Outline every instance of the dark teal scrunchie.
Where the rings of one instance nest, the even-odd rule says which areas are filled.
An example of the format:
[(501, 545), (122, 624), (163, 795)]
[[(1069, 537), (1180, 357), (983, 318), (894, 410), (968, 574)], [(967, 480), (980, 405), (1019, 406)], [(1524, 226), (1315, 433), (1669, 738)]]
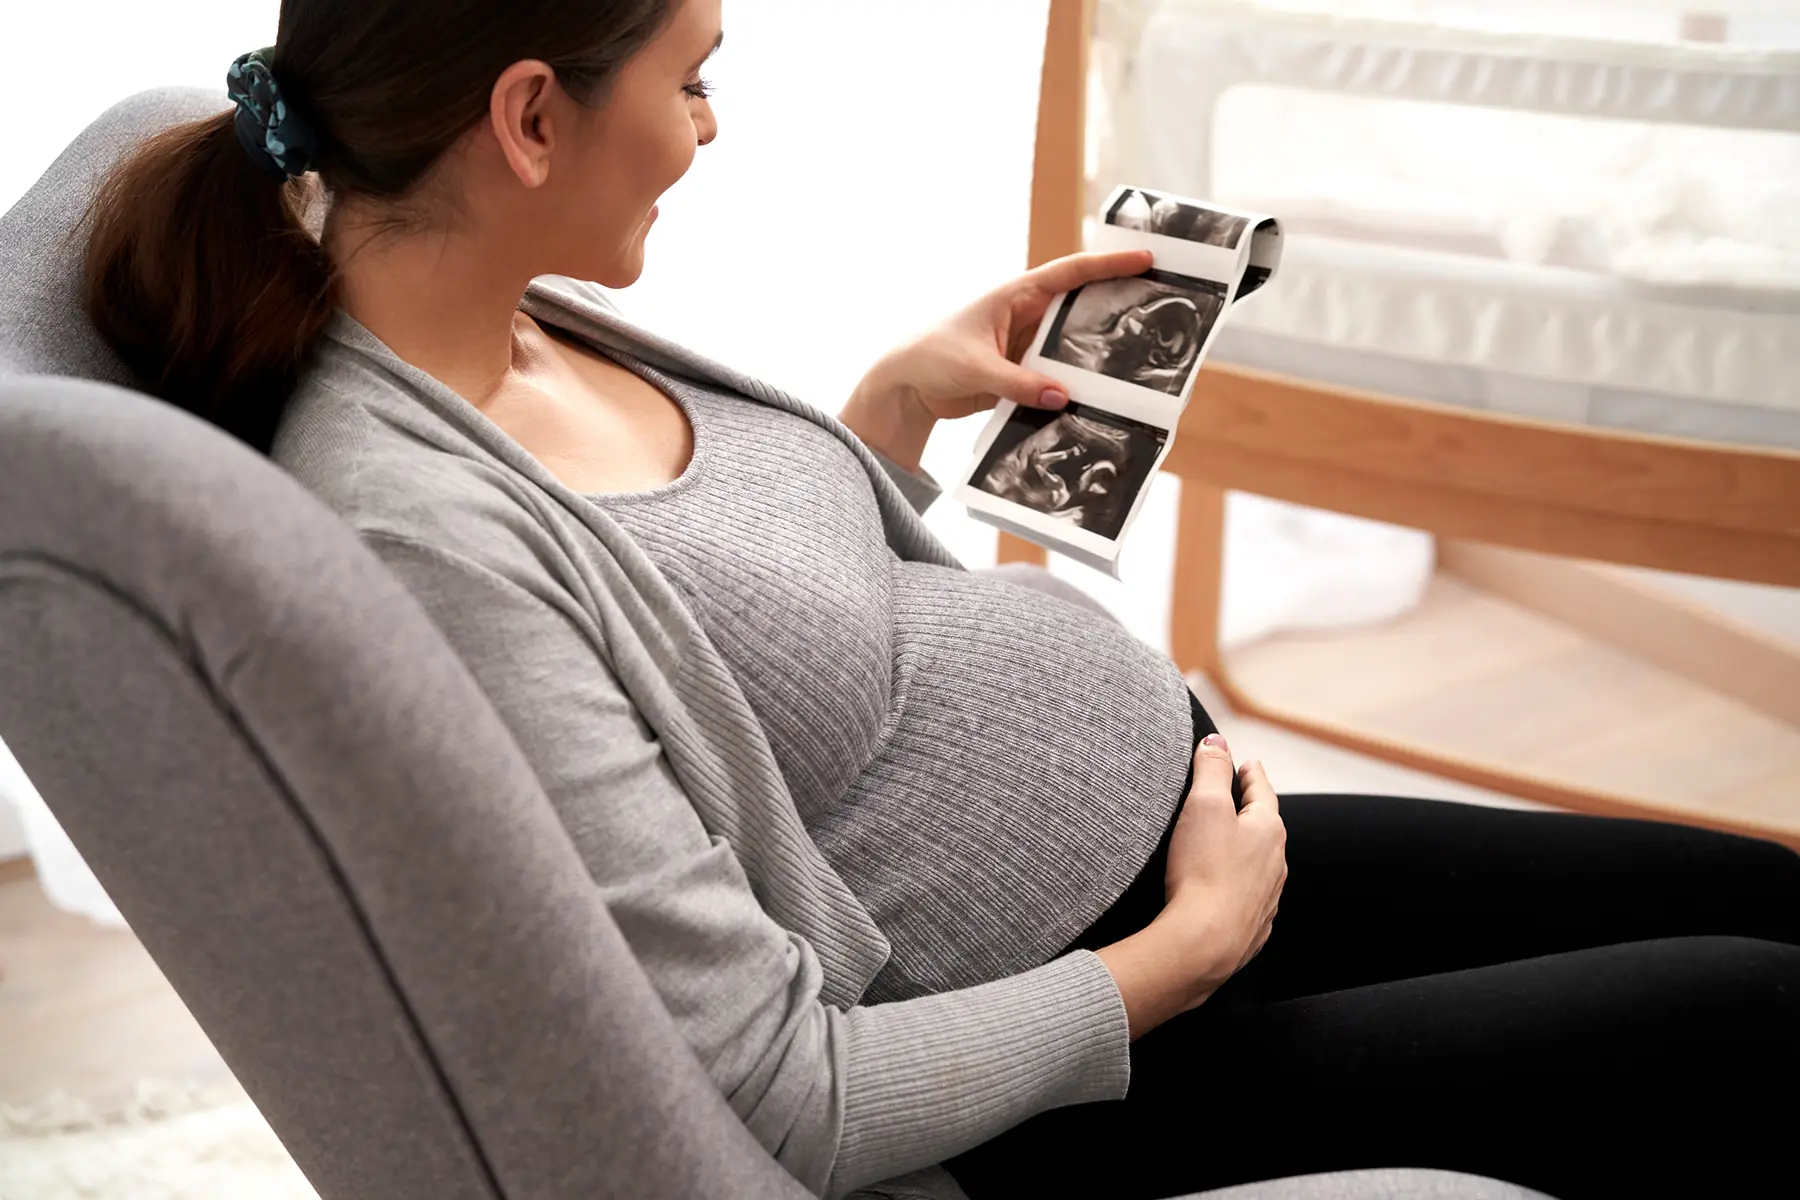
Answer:
[(314, 132), (303, 116), (285, 101), (268, 63), (274, 47), (268, 47), (239, 56), (229, 67), (226, 86), (229, 98), (238, 106), (233, 120), (236, 134), (253, 162), (269, 174), (284, 179), (297, 177), (309, 170), (318, 150)]

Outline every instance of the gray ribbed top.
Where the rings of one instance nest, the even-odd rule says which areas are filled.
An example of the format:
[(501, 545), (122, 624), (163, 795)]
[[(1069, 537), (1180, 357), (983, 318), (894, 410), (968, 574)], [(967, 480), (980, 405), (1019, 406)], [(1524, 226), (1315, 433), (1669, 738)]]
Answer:
[(1172, 816), (1193, 744), (1186, 687), (1174, 665), (1104, 615), (1007, 580), (901, 558), (888, 547), (866, 470), (839, 439), (812, 421), (675, 377), (616, 350), (610, 355), (679, 402), (694, 428), (694, 458), (680, 479), (651, 491), (596, 496), (675, 584), (727, 661), (761, 722), (808, 831), (890, 940), (893, 955), (869, 988), (868, 999), (896, 999), (970, 986), (1041, 964), (1091, 923), (1137, 874)]

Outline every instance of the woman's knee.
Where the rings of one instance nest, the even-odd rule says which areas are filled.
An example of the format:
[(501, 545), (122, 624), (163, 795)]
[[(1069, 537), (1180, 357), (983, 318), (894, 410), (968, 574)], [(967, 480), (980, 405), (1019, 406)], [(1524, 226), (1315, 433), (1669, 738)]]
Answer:
[(1746, 906), (1756, 909), (1754, 924), (1741, 932), (1800, 948), (1800, 854), (1785, 845), (1766, 839), (1714, 831), (1694, 830), (1696, 837), (1708, 839), (1714, 878), (1725, 880)]
[(1752, 872), (1780, 897), (1787, 899), (1790, 910), (1800, 916), (1800, 851), (1768, 839), (1744, 836), (1735, 838), (1741, 843), (1740, 854), (1743, 860), (1743, 869)]
[(1646, 951), (1667, 963), (1671, 969), (1660, 992), (1653, 989), (1641, 1002), (1668, 1016), (1685, 1010), (1690, 1020), (1740, 1025), (1737, 1034), (1749, 1032), (1742, 1025), (1761, 1025), (1764, 1032), (1785, 1031), (1790, 1052), (1800, 1045), (1800, 946), (1761, 938), (1737, 936), (1705, 936), (1669, 939), (1642, 944)]

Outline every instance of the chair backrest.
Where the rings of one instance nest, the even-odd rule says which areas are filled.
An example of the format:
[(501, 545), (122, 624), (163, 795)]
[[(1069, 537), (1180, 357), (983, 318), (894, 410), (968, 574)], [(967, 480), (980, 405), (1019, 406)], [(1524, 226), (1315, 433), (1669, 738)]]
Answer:
[(71, 225), (107, 164), (151, 130), (223, 107), (211, 93), (163, 90), (122, 102), (82, 135), (0, 225), (0, 375), (0, 464), (0, 731), (142, 941), (324, 1198), (800, 1197), (807, 1194), (749, 1135), (685, 1044), (629, 950), (517, 745), (423, 610), (342, 522), (288, 475), (218, 430), (136, 391), (80, 313)]

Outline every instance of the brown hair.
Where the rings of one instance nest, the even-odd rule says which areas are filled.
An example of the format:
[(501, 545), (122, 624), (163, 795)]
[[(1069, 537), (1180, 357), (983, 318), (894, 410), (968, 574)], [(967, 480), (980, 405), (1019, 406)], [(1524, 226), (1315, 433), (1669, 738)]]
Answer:
[[(308, 176), (286, 181), (254, 162), (239, 141), (231, 110), (160, 133), (122, 162), (99, 189), (89, 211), (84, 303), (93, 322), (150, 391), (213, 422), (266, 453), (283, 409), (335, 305), (333, 266), (307, 225), (313, 203), (324, 198)], [(560, 84), (579, 102), (599, 106), (619, 68), (665, 25), (676, 0), (542, 0), (524, 8), (499, 0), (422, 5), (413, 0), (282, 0), (278, 38), (268, 61), (286, 103), (303, 115), (318, 141), (311, 165), (326, 193), (401, 200), (459, 137), (487, 116), (492, 83), (513, 62), (537, 58), (554, 67)]]

